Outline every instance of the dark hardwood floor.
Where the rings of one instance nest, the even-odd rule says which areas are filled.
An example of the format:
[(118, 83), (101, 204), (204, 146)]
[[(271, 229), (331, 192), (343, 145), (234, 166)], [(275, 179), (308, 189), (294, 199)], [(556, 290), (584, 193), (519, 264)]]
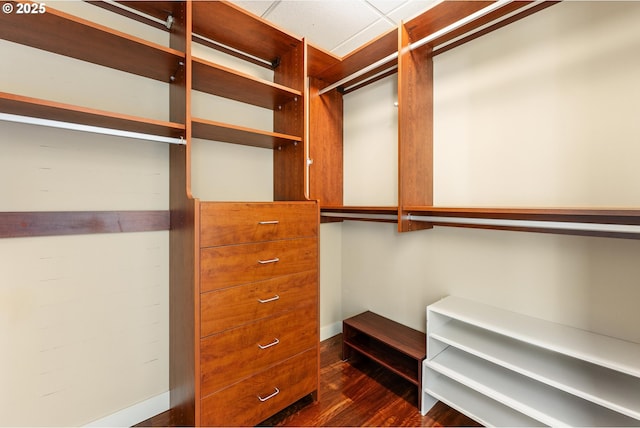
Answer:
[[(341, 361), (342, 337), (338, 335), (321, 343), (320, 399), (314, 403), (310, 396), (305, 398), (260, 424), (262, 426), (293, 426), (302, 427), (313, 426), (348, 427), (373, 426), (382, 427), (478, 426), (477, 423), (442, 403), (438, 403), (427, 415), (422, 416), (417, 408), (418, 392), (414, 385), (374, 363), (363, 358), (356, 358), (349, 362)], [(153, 427), (174, 425), (171, 418), (171, 412), (167, 411), (138, 425)]]

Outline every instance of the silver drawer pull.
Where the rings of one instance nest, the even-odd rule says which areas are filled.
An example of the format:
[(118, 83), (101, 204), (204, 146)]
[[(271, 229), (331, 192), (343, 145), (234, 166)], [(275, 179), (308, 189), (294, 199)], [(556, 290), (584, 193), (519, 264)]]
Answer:
[(277, 338), (275, 338), (274, 341), (266, 345), (264, 345), (258, 344), (258, 347), (263, 350), (271, 347), (276, 345), (280, 343), (279, 339)]
[(277, 257), (272, 259), (266, 260), (258, 260), (258, 263), (261, 264), (266, 264), (275, 263), (279, 261), (279, 257), (278, 259)]
[(272, 302), (278, 300), (279, 300), (280, 296), (279, 295), (275, 295), (274, 297), (267, 299), (258, 299), (259, 303), (267, 303)]
[(279, 221), (277, 220), (273, 220), (269, 221), (261, 221), (257, 223), (260, 225), (266, 225), (279, 224)]
[(261, 397), (260, 395), (257, 395), (257, 398), (262, 402), (264, 402), (276, 396), (280, 391), (277, 387), (273, 387), (275, 391), (271, 394), (265, 397)]

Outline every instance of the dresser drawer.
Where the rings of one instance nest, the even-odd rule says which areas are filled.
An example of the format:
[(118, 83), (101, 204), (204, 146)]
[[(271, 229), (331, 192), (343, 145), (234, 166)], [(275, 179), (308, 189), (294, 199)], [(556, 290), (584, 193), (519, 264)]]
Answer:
[(267, 242), (263, 243), (235, 245), (219, 247), (201, 248), (201, 292), (269, 279), (278, 276), (302, 272), (316, 269), (318, 256), (316, 237), (299, 239)]
[(201, 333), (202, 337), (221, 332), (225, 330), (279, 314), (292, 309), (317, 303), (318, 296), (317, 271), (308, 271), (301, 273), (283, 276), (263, 281), (208, 292), (201, 294)]
[(316, 390), (318, 385), (318, 360), (317, 349), (312, 349), (274, 366), (252, 377), (202, 399), (201, 404), (201, 426), (254, 426), (301, 398)]
[(316, 305), (310, 305), (298, 310), (286, 312), (280, 316), (269, 318), (202, 339), (200, 347), (201, 385), (201, 393), (203, 397), (290, 357), (318, 344), (318, 317)]
[(257, 242), (303, 237), (316, 236), (318, 231), (319, 216), (317, 204), (313, 202), (276, 202), (272, 203), (201, 203), (201, 227), (200, 237), (201, 247)]

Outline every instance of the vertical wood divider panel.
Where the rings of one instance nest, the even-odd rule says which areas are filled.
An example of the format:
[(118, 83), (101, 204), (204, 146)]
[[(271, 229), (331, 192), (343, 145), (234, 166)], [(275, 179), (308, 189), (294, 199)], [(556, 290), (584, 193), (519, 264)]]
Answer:
[(343, 98), (337, 89), (318, 96), (319, 88), (326, 85), (323, 81), (310, 76), (309, 101), (309, 113), (310, 117), (309, 124), (309, 143), (310, 157), (313, 162), (310, 167), (309, 181), (310, 187), (310, 198), (319, 200), (321, 206), (343, 206)]
[(433, 206), (433, 63), (430, 46), (425, 46), (412, 50), (408, 49), (411, 42), (409, 33), (405, 25), (399, 25), (398, 91), (398, 202), (398, 231), (403, 232), (431, 228), (429, 223), (409, 222), (404, 207), (420, 201), (419, 205)]
[(192, 426), (199, 424), (196, 408), (199, 404), (197, 386), (197, 369), (198, 323), (195, 315), (199, 313), (199, 301), (196, 288), (198, 283), (199, 260), (196, 256), (198, 244), (199, 201), (192, 197), (190, 178), (191, 170), (190, 165), (192, 129), (190, 118), (190, 96), (192, 84), (191, 54), (192, 2), (181, 1), (173, 4), (174, 22), (170, 37), (170, 47), (186, 52), (184, 66), (178, 68), (174, 81), (170, 87), (170, 115), (172, 120), (186, 125), (185, 135), (186, 145), (170, 146), (170, 209), (171, 213), (170, 252), (170, 403), (177, 425)]
[(301, 41), (280, 57), (280, 63), (274, 71), (274, 83), (280, 84), (301, 91), (303, 95), (294, 100), (276, 108), (274, 112), (274, 131), (281, 133), (302, 137), (302, 143), (283, 144), (274, 148), (273, 158), (274, 190), (274, 201), (299, 200), (306, 200), (306, 139), (304, 87), (306, 71), (305, 58), (305, 41)]

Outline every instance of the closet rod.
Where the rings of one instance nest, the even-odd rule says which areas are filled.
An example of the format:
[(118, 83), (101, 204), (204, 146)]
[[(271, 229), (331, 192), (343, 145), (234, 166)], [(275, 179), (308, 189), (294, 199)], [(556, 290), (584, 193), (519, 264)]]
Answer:
[(397, 64), (383, 70), (382, 71), (360, 81), (350, 86), (344, 88), (343, 91), (345, 94), (354, 90), (361, 86), (363, 86), (369, 83), (373, 83), (377, 79), (388, 74), (390, 75), (395, 73), (398, 68)]
[(170, 29), (173, 21), (169, 12), (167, 12), (167, 20), (165, 21), (159, 18), (149, 15), (138, 10), (117, 2), (113, 0), (101, 0), (105, 3), (112, 7), (120, 9), (130, 14), (136, 15), (141, 18), (145, 20), (154, 22), (154, 23), (162, 25), (166, 29)]
[(509, 19), (524, 13), (544, 3), (549, 2), (549, 0), (536, 0), (523, 7), (516, 9), (511, 12), (500, 17), (499, 21), (494, 20), (487, 23), (474, 29), (472, 34), (466, 33), (462, 34), (445, 42), (434, 47), (434, 56), (440, 53), (444, 49), (460, 41), (479, 33), (491, 27), (505, 23), (505, 25), (509, 23)]
[(191, 35), (194, 42), (202, 44), (211, 48), (235, 57), (240, 58), (260, 66), (273, 70), (277, 65), (277, 58), (273, 61), (269, 61), (224, 44), (195, 33)]
[(391, 54), (358, 71), (328, 86), (324, 88), (319, 91), (318, 95), (322, 95), (348, 82), (369, 72), (394, 60), (398, 58), (398, 54), (399, 53), (395, 52)]
[[(409, 45), (409, 50), (413, 50), (433, 41), (436, 39), (445, 35), (496, 10), (510, 3), (515, 0), (498, 0), (490, 5), (437, 31)], [(324, 88), (319, 91), (319, 96), (334, 89), (381, 66), (398, 58), (398, 51), (391, 54), (362, 69)]]
[(163, 136), (123, 130), (100, 127), (96, 126), (79, 124), (54, 120), (37, 118), (33, 117), (9, 114), (5, 113), (0, 113), (0, 120), (11, 122), (20, 123), (72, 130), (88, 132), (107, 135), (124, 137), (159, 142), (182, 145), (187, 144), (183, 138), (167, 137)]
[(588, 232), (625, 233), (640, 234), (640, 225), (628, 224), (583, 223), (579, 222), (544, 221), (528, 220), (493, 219), (489, 218), (470, 218), (414, 215), (409, 214), (407, 218), (411, 221), (416, 221), (432, 223), (436, 225), (448, 225), (498, 227), (533, 229), (547, 229)]
[(375, 220), (388, 220), (397, 221), (398, 216), (393, 214), (383, 214), (361, 213), (351, 213), (329, 212), (321, 212), (321, 217), (331, 217), (349, 219), (354, 219), (356, 220), (360, 219)]
[(500, 8), (501, 8), (514, 1), (515, 0), (499, 0), (494, 3), (453, 23), (409, 45), (409, 50), (413, 50), (433, 41), (459, 28), (485, 16), (486, 15)]

